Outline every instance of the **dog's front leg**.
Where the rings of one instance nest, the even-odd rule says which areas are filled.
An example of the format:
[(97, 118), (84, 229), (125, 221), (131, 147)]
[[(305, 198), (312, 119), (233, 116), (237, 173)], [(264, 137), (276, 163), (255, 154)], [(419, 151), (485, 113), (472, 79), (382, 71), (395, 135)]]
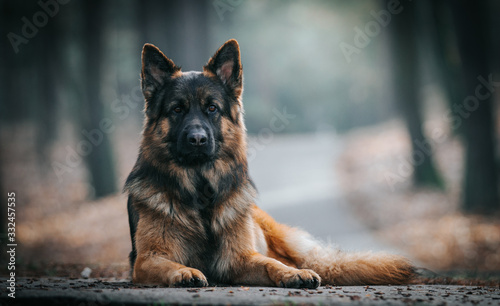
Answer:
[(249, 255), (240, 257), (240, 268), (238, 275), (234, 278), (234, 283), (241, 284), (267, 286), (274, 286), (290, 288), (317, 288), (321, 282), (320, 276), (312, 270), (304, 269), (298, 269), (287, 266), (276, 259), (270, 258), (258, 253), (254, 253)]
[(135, 283), (148, 284), (158, 284), (171, 286), (192, 287), (198, 287), (209, 286), (206, 278), (201, 271), (196, 269), (187, 267), (183, 265), (170, 260), (158, 254), (139, 254), (134, 267), (133, 282)]

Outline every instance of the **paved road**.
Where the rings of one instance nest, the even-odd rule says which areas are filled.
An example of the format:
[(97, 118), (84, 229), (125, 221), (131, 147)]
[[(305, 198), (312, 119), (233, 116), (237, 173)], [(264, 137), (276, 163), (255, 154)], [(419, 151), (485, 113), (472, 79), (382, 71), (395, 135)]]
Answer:
[(347, 303), (357, 305), (474, 305), (500, 305), (500, 287), (446, 286), (382, 286), (320, 287), (314, 290), (250, 287), (211, 287), (195, 289), (177, 288), (137, 287), (127, 281), (91, 279), (87, 280), (45, 279), (19, 279), (15, 299), (6, 298), (5, 279), (1, 279), (1, 285), (0, 305), (94, 305), (191, 305), (195, 304), (238, 305), (335, 305)]
[(255, 152), (249, 155), (250, 173), (259, 190), (260, 196), (258, 205), (280, 222), (300, 227), (324, 241), (328, 241), (346, 250), (364, 250), (402, 252), (376, 240), (367, 228), (357, 219), (353, 216), (342, 197), (334, 168), (336, 160), (342, 147), (341, 140), (332, 134), (309, 134), (305, 135), (275, 135), (271, 141), (266, 142), (256, 137), (249, 139), (249, 152)]

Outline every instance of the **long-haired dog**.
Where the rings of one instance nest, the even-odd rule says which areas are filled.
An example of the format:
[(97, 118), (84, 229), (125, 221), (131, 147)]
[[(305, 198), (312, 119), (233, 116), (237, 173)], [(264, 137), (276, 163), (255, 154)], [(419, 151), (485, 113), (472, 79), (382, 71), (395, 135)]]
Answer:
[(412, 265), (403, 257), (382, 253), (345, 253), (323, 245), (301, 230), (278, 223), (255, 205), (256, 190), (248, 174), (246, 151), (246, 131), (243, 118), (242, 92), (243, 88), (243, 75), (238, 42), (229, 39), (209, 60), (201, 72), (183, 72), (155, 46), (146, 43), (142, 53), (142, 88), (145, 99), (145, 119), (142, 143), (137, 161), (126, 182), (125, 189), (129, 195), (128, 208), (133, 250), (130, 254), (133, 282), (174, 286), (207, 286), (208, 282), (230, 284), (316, 288), (322, 283), (340, 285), (385, 284), (399, 284), (407, 282), (413, 274)]

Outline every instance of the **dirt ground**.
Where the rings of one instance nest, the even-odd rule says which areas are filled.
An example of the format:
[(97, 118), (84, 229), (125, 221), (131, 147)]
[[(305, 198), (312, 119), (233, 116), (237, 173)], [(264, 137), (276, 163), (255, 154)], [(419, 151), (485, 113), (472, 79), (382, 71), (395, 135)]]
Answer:
[[(30, 305), (34, 303), (40, 304), (63, 305), (195, 305), (201, 304), (230, 305), (325, 305), (354, 303), (358, 305), (455, 305), (497, 305), (500, 300), (500, 287), (441, 285), (381, 286), (351, 286), (347, 287), (329, 286), (322, 286), (316, 289), (300, 289), (257, 287), (216, 287), (194, 288), (163, 288), (156, 286), (137, 286), (127, 281), (114, 279), (79, 279), (57, 278), (28, 278), (18, 281), (15, 300), (5, 297), (6, 290), (2, 284), (0, 303), (7, 305)], [(0, 284), (6, 282), (2, 280)]]

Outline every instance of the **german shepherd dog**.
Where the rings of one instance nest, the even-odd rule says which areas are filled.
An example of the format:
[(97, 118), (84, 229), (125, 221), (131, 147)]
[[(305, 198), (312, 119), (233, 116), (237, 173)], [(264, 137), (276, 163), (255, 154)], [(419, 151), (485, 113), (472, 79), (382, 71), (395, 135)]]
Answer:
[(246, 129), (244, 124), (242, 99), (243, 77), (239, 46), (236, 40), (228, 40), (209, 60), (201, 72), (183, 72), (155, 46), (146, 43), (142, 52), (142, 88), (145, 99), (145, 119), (142, 141), (137, 161), (125, 184), (125, 191), (129, 193), (128, 207), (132, 249), (130, 256), (133, 283), (195, 287), (206, 286), (210, 283), (289, 287), (298, 288), (317, 288), (321, 283), (336, 285), (403, 284), (413, 276), (413, 267), (406, 258), (383, 253), (345, 253), (322, 244), (303, 231), (278, 223), (255, 205), (256, 189), (249, 176), (246, 154)]

